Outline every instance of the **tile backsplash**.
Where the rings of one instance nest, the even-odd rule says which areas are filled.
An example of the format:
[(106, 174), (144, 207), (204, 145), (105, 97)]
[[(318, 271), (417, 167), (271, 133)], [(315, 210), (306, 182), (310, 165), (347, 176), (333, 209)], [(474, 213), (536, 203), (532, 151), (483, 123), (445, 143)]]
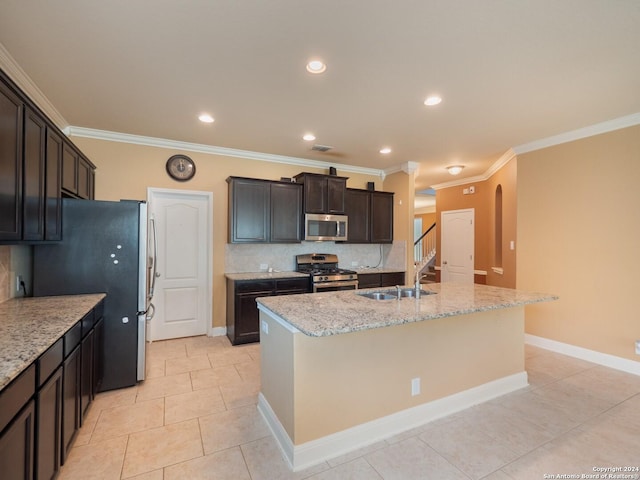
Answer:
[(10, 281), (10, 274), (11, 270), (10, 261), (10, 246), (0, 246), (0, 303), (5, 301), (10, 297), (9, 293)]
[(406, 241), (396, 241), (392, 244), (342, 244), (331, 242), (303, 242), (299, 244), (225, 244), (225, 273), (238, 273), (257, 272), (271, 268), (277, 271), (294, 271), (296, 267), (295, 262), (295, 256), (299, 254), (314, 253), (324, 253), (337, 254), (340, 268), (353, 269), (368, 267), (384, 267), (403, 271), (407, 268), (405, 263), (406, 253)]
[(17, 272), (23, 277), (28, 292), (31, 292), (32, 247), (28, 246), (8, 246), (2, 245), (0, 248), (0, 303), (16, 296), (20, 296), (23, 294), (16, 292), (14, 284), (14, 277)]

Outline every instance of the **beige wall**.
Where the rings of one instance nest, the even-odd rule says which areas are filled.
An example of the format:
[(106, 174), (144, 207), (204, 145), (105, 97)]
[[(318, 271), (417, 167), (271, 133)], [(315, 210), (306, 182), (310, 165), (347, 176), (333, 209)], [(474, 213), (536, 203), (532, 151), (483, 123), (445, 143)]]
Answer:
[(634, 352), (634, 340), (640, 339), (640, 315), (638, 311), (640, 252), (640, 217), (637, 211), (640, 204), (640, 125), (528, 153), (518, 156), (518, 187), (517, 214), (518, 218), (517, 285), (518, 289), (544, 291), (559, 295), (560, 301), (528, 307), (526, 327), (527, 333), (633, 360), (640, 359)]
[(394, 192), (394, 241), (404, 241), (406, 245), (406, 281), (410, 282), (414, 274), (413, 245), (413, 226), (415, 191), (415, 174), (402, 171), (387, 176), (384, 180), (383, 186), (383, 190), (389, 192)]
[[(225, 327), (226, 303), (226, 290), (224, 278), (225, 268), (225, 245), (227, 241), (227, 176), (238, 176), (276, 180), (282, 177), (291, 177), (303, 171), (322, 173), (328, 173), (327, 169), (321, 169), (200, 153), (193, 153), (160, 148), (83, 138), (73, 138), (74, 143), (87, 155), (96, 166), (96, 200), (147, 199), (147, 187), (204, 191), (213, 192), (213, 221), (214, 225), (213, 240), (213, 327)], [(165, 162), (171, 155), (184, 152), (196, 162), (196, 177), (190, 181), (183, 183), (171, 180), (165, 172)], [(377, 189), (382, 189), (381, 179), (375, 176), (341, 172), (337, 164), (337, 175), (349, 177), (346, 186), (354, 188), (366, 188), (367, 182), (374, 181)]]
[[(488, 272), (486, 278), (476, 276), (476, 282), (500, 287), (515, 288), (516, 278), (516, 252), (509, 249), (510, 240), (516, 241), (517, 217), (517, 181), (518, 175), (517, 162), (514, 158), (501, 168), (488, 180), (436, 190), (436, 222), (440, 225), (441, 213), (445, 211), (474, 208), (475, 214), (475, 258), (474, 269)], [(503, 258), (502, 265), (497, 265), (495, 259), (495, 193), (498, 185), (502, 185), (503, 213), (503, 233), (502, 246)], [(437, 238), (437, 253), (436, 264), (441, 265), (441, 254), (440, 233)], [(475, 194), (463, 195), (463, 189), (475, 186)], [(492, 271), (492, 267), (503, 267), (504, 274), (500, 275)]]

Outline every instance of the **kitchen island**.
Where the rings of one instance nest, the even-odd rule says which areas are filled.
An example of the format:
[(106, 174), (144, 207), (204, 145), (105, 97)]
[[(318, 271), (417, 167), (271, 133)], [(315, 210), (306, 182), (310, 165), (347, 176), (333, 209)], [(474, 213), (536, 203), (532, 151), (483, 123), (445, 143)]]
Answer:
[(556, 296), (481, 285), (464, 285), (450, 283), (424, 285), (421, 298), (374, 300), (360, 294), (382, 289), (318, 293), (285, 297), (259, 298), (261, 333), (261, 357), (262, 384), (258, 407), (293, 470), (299, 470), (438, 418), (526, 386), (527, 375), (524, 369), (524, 309), (527, 304), (555, 300)]

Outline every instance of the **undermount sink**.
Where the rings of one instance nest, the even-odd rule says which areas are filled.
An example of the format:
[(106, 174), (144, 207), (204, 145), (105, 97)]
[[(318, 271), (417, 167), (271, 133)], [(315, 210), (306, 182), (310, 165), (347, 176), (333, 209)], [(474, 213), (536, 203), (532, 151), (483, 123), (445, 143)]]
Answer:
[[(400, 296), (403, 297), (411, 297), (411, 298), (415, 297), (415, 289), (411, 288), (401, 288), (400, 291)], [(381, 293), (391, 295), (397, 298), (397, 290), (389, 290)], [(422, 295), (428, 295), (435, 294), (436, 292), (428, 290), (422, 290), (421, 288), (420, 293)]]
[(367, 292), (365, 293), (358, 293), (358, 295), (368, 298), (376, 300), (391, 300), (396, 298), (396, 295), (391, 295), (387, 293), (383, 292)]
[[(396, 289), (392, 290), (383, 291), (375, 292), (368, 292), (356, 293), (359, 295), (370, 299), (379, 300), (390, 300), (398, 298)], [(411, 288), (401, 288), (400, 291), (400, 297), (411, 298), (415, 298), (415, 290)], [(420, 295), (429, 295), (437, 293), (429, 290), (420, 290)]]

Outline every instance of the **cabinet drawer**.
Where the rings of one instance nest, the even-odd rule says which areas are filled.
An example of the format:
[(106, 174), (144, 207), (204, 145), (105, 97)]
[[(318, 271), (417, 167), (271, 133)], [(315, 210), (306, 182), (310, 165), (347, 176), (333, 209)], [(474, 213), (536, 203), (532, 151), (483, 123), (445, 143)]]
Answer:
[(42, 386), (55, 370), (59, 367), (63, 360), (63, 338), (61, 338), (39, 357), (37, 361), (38, 369), (38, 387)]
[(381, 275), (378, 273), (369, 273), (365, 274), (358, 274), (358, 287), (359, 289), (379, 287), (381, 286)]
[(81, 338), (81, 330), (82, 326), (81, 322), (77, 322), (64, 336), (64, 358), (67, 358), (80, 342)]
[(82, 337), (84, 338), (89, 332), (93, 327), (94, 323), (95, 315), (95, 310), (92, 309), (92, 310), (83, 317), (81, 321), (82, 327)]
[(235, 289), (236, 293), (246, 293), (269, 292), (274, 290), (275, 284), (274, 280), (262, 281), (246, 281), (236, 282)]
[(310, 278), (291, 278), (289, 279), (282, 279), (276, 280), (276, 294), (283, 290), (289, 291), (290, 290), (298, 290), (309, 291), (310, 282)]
[(35, 383), (36, 369), (33, 364), (17, 378), (0, 392), (0, 433), (10, 423), (12, 419), (35, 393)]

